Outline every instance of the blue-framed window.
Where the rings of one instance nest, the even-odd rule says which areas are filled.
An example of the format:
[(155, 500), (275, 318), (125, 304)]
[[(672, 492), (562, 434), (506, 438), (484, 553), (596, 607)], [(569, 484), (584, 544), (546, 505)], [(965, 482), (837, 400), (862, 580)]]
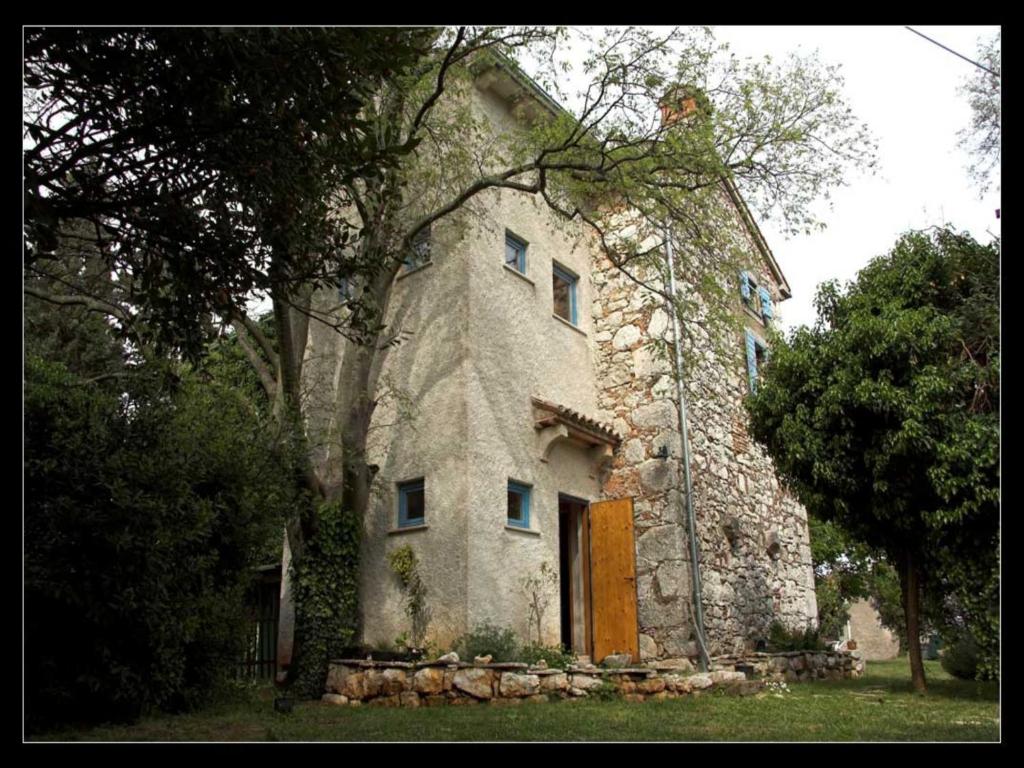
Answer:
[(398, 484), (399, 502), (399, 527), (405, 527), (425, 524), (425, 482), (423, 478)]
[(746, 356), (750, 389), (752, 393), (756, 393), (759, 374), (759, 368), (762, 367), (768, 358), (768, 349), (764, 342), (756, 336), (749, 330), (745, 330), (745, 340)]
[(554, 263), (553, 268), (553, 292), (554, 314), (577, 326), (577, 290), (578, 276)]
[(526, 259), (527, 243), (506, 230), (505, 243), (505, 264), (519, 272), (525, 274), (526, 272)]
[(750, 273), (743, 270), (740, 274), (740, 289), (743, 302), (750, 310), (760, 317), (767, 326), (774, 316), (772, 299), (769, 291), (765, 287), (757, 285), (752, 278)]
[(429, 225), (415, 236), (410, 247), (410, 251), (406, 256), (404, 263), (404, 269), (408, 272), (416, 269), (431, 261), (432, 243), (431, 226)]
[(530, 528), (530, 509), (531, 487), (526, 485), (509, 480), (507, 492), (507, 502), (508, 506), (507, 517), (508, 525), (517, 527)]
[(357, 289), (352, 278), (344, 276), (340, 276), (337, 281), (338, 297), (340, 303), (344, 305), (353, 301), (357, 296)]

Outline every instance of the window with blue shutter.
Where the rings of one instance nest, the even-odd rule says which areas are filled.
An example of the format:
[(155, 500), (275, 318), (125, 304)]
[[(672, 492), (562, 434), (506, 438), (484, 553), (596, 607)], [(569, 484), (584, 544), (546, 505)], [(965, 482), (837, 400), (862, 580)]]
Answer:
[(740, 271), (740, 286), (741, 296), (745, 303), (749, 303), (751, 296), (751, 282), (749, 272), (745, 271)]
[(749, 330), (745, 330), (745, 345), (748, 374), (751, 392), (756, 394), (759, 369), (768, 359), (768, 353), (767, 346)]
[(773, 319), (773, 308), (771, 296), (768, 290), (763, 287), (759, 287), (758, 292), (761, 303), (761, 310), (762, 318), (766, 321)]
[(745, 330), (745, 336), (746, 358), (750, 388), (751, 392), (756, 392), (757, 376), (757, 367), (756, 344), (755, 337), (751, 331)]

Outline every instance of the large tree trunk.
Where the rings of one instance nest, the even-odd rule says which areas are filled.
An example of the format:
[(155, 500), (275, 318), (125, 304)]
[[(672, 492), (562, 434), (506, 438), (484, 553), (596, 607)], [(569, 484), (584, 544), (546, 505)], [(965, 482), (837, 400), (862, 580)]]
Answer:
[(909, 658), (910, 662), (913, 688), (921, 694), (926, 693), (926, 682), (920, 643), (920, 574), (918, 556), (911, 548), (906, 548), (901, 559), (900, 579), (907, 636)]
[[(375, 469), (367, 464), (367, 445), (371, 421), (376, 407), (375, 393), (377, 380), (387, 347), (381, 345), (382, 324), (361, 343), (345, 342), (341, 371), (337, 384), (335, 432), (340, 441), (340, 482), (331, 477), (331, 470), (326, 468), (326, 477), (318, 476), (311, 454), (304, 463), (305, 483), (313, 499), (313, 510), (319, 502), (339, 502), (359, 520), (363, 520), (370, 501), (370, 489)], [(302, 357), (308, 334), (308, 317), (296, 322), (297, 312), (275, 305), (275, 318), (278, 326), (282, 381), (288, 391), (284, 401), (295, 405), (289, 412), (296, 418), (291, 426), (297, 439), (304, 439), (304, 424), (299, 396)], [(278, 640), (278, 683), (292, 683), (301, 672), (291, 661), (300, 658), (299, 650), (303, 640), (295, 631), (295, 609), (292, 599), (289, 574), (283, 572)], [(299, 561), (306, 544), (316, 536), (316, 522), (299, 519), (288, 526), (284, 559)], [(378, 274), (369, 287), (373, 299), (382, 314), (387, 305), (395, 270)], [(310, 295), (305, 293), (302, 297), (308, 309)]]

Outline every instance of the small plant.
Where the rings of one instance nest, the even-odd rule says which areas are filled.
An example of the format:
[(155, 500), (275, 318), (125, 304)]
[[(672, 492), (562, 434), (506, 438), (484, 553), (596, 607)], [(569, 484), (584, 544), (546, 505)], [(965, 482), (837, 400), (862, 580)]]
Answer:
[(543, 643), (542, 629), (543, 625), (543, 617), (553, 597), (557, 592), (559, 577), (557, 570), (546, 561), (541, 564), (538, 573), (527, 576), (523, 579), (522, 588), (528, 599), (528, 614), (527, 637), (529, 639), (532, 629), (536, 627), (536, 641), (538, 645)]
[(943, 669), (954, 677), (966, 680), (974, 680), (977, 674), (978, 662), (978, 651), (977, 644), (971, 636), (965, 633), (955, 639), (953, 643), (940, 654), (940, 662)]
[(576, 663), (577, 659), (576, 655), (560, 646), (547, 646), (531, 642), (520, 649), (518, 655), (518, 661), (534, 666), (542, 660), (551, 668), (564, 669)]
[(616, 700), (620, 698), (620, 693), (618, 688), (611, 682), (604, 680), (601, 685), (588, 690), (588, 696), (604, 702)]
[(498, 627), (487, 623), (477, 625), (471, 632), (462, 636), (454, 645), (454, 649), (463, 660), (470, 661), (477, 656), (491, 655), (494, 662), (508, 662), (517, 661), (518, 644), (514, 633), (511, 629)]
[(786, 682), (782, 681), (767, 681), (764, 686), (765, 691), (777, 697), (782, 698), (784, 694), (792, 693)]
[(405, 545), (391, 552), (388, 557), (389, 565), (398, 578), (406, 597), (406, 613), (411, 619), (411, 646), (407, 641), (404, 634), (395, 640), (397, 645), (400, 639), (406, 647), (421, 648), (430, 618), (425, 599), (428, 590), (421, 580), (418, 569), (418, 560), (410, 545)]
[(769, 636), (767, 642), (767, 652), (814, 651), (827, 650), (827, 645), (821, 638), (818, 630), (809, 625), (804, 631), (790, 629), (780, 622), (775, 620), (769, 628)]

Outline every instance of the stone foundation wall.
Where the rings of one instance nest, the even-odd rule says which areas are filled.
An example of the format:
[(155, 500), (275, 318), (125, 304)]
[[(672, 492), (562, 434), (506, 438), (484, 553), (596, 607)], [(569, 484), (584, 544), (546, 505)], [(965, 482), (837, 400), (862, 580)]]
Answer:
[[(864, 663), (846, 651), (783, 654), (758, 654), (742, 657), (717, 657), (707, 674), (692, 674), (692, 666), (686, 661), (632, 668), (571, 667), (565, 670), (530, 667), (519, 663), (488, 664), (383, 662), (345, 659), (331, 662), (323, 701), (334, 704), (419, 707), (487, 703), (509, 705), (565, 699), (616, 696), (628, 701), (660, 700), (698, 694), (718, 687), (742, 696), (758, 692), (766, 680), (842, 679), (861, 675)], [(736, 664), (752, 665), (751, 676), (735, 668)]]

